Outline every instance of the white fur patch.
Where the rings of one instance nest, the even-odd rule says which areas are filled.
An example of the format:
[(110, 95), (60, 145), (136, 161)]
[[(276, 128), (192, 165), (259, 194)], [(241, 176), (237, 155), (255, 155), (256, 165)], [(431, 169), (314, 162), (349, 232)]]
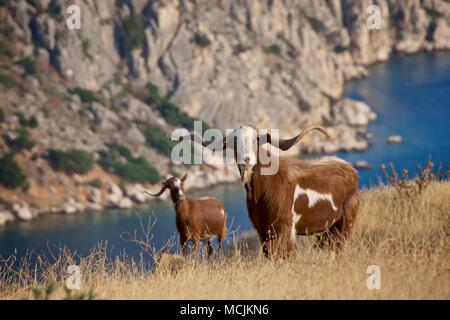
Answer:
[[(235, 129), (234, 134), (236, 138), (237, 160), (237, 164), (242, 164), (255, 165), (257, 160), (255, 151), (256, 149), (256, 143), (257, 138), (255, 130), (251, 127), (246, 126), (242, 126), (239, 128)], [(250, 163), (246, 163), (245, 160), (247, 157)]]
[(292, 210), (292, 223), (291, 236), (293, 240), (294, 241), (295, 241), (296, 233), (296, 225), (300, 220), (302, 215), (301, 214), (297, 214), (295, 210), (295, 203), (298, 197), (302, 194), (301, 191), (302, 189), (297, 185), (294, 192), (292, 207), (291, 212)]
[(184, 193), (182, 189), (182, 184), (180, 179), (176, 178), (174, 181), (174, 185), (178, 188), (178, 193), (180, 197), (183, 197), (184, 195)]
[(306, 194), (308, 198), (308, 207), (311, 208), (315, 206), (318, 202), (322, 200), (330, 202), (332, 207), (334, 211), (337, 211), (337, 207), (334, 203), (331, 193), (320, 193), (311, 189), (303, 189), (298, 186), (296, 188), (296, 195), (298, 190), (299, 194), (299, 195)]

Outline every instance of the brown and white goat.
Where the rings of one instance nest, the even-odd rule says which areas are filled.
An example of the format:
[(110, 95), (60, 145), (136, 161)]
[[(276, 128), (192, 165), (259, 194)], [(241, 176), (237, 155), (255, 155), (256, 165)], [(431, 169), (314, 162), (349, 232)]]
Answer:
[[(258, 233), (263, 246), (264, 253), (269, 256), (276, 252), (285, 256), (291, 251), (296, 235), (306, 235), (317, 234), (317, 244), (321, 247), (327, 244), (331, 245), (333, 249), (339, 249), (348, 237), (355, 219), (359, 205), (358, 186), (358, 176), (352, 165), (335, 157), (326, 157), (316, 161), (306, 161), (298, 159), (277, 157), (278, 169), (273, 175), (262, 174), (263, 169), (272, 164), (263, 164), (260, 158), (262, 145), (267, 143), (285, 152), (297, 143), (308, 133), (313, 130), (317, 130), (327, 134), (323, 128), (315, 127), (305, 130), (294, 138), (285, 140), (272, 137), (269, 133), (259, 134), (256, 128), (249, 126), (241, 126), (224, 138), (222, 149), (230, 148), (234, 149), (234, 155), (247, 195), (246, 199), (249, 216)], [(202, 141), (203, 145), (210, 147), (213, 145)], [(267, 154), (268, 150), (262, 149)]]
[(185, 196), (183, 185), (187, 176), (185, 175), (181, 179), (176, 177), (171, 177), (162, 182), (162, 187), (160, 191), (155, 194), (145, 191), (148, 194), (155, 197), (160, 197), (168, 188), (176, 213), (176, 224), (180, 237), (180, 241), (184, 255), (187, 255), (187, 245), (189, 240), (193, 241), (195, 253), (201, 240), (205, 241), (207, 245), (207, 250), (208, 256), (212, 255), (213, 251), (211, 243), (211, 239), (216, 236), (218, 237), (218, 248), (220, 249), (226, 236), (226, 221), (227, 215), (223, 204), (215, 198), (209, 197), (194, 199)]

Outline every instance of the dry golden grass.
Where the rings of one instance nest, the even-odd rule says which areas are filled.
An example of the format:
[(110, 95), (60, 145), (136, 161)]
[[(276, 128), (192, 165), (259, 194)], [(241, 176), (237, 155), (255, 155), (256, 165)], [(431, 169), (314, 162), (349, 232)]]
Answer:
[[(83, 285), (85, 291), (93, 287), (98, 299), (450, 299), (450, 183), (434, 183), (415, 201), (400, 198), (395, 190), (391, 188), (369, 190), (362, 193), (362, 204), (352, 237), (341, 254), (337, 256), (328, 251), (313, 248), (313, 237), (300, 238), (295, 254), (287, 260), (267, 260), (258, 251), (251, 251), (255, 241), (253, 236), (245, 236), (244, 244), (236, 245), (229, 257), (217, 257), (211, 261), (197, 262), (190, 260), (182, 264), (178, 272), (164, 271), (148, 272), (138, 264), (133, 263), (125, 258), (108, 263), (103, 252), (97, 251), (82, 261)], [(21, 276), (21, 282), (11, 281), (11, 276), (0, 277), (0, 298), (7, 299), (30, 298), (33, 286), (43, 286), (51, 280), (61, 281), (66, 267), (72, 262), (67, 254), (46, 270), (43, 276), (37, 283), (32, 277)], [(368, 265), (378, 265), (381, 270), (381, 290), (368, 290), (366, 282), (368, 277), (367, 270)], [(61, 289), (57, 289), (52, 298), (64, 298), (66, 293)]]

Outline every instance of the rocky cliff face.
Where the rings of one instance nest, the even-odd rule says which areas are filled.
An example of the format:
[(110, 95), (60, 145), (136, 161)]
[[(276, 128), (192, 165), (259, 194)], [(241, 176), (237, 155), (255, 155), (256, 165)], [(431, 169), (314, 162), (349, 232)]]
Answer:
[[(112, 142), (128, 147), (135, 157), (142, 156), (164, 175), (171, 171), (169, 160), (160, 145), (151, 139), (154, 131), (148, 131), (145, 125), (150, 124), (155, 131), (168, 132), (186, 122), (172, 121), (176, 105), (191, 117), (204, 120), (210, 125), (224, 129), (250, 123), (261, 128), (280, 128), (282, 135), (288, 136), (311, 124), (327, 126), (334, 140), (326, 141), (312, 134), (301, 147), (307, 152), (367, 149), (365, 126), (376, 117), (365, 104), (340, 99), (346, 80), (367, 75), (365, 66), (388, 59), (393, 52), (416, 53), (420, 50), (450, 49), (450, 2), (442, 0), (337, 0), (253, 1), (109, 0), (20, 0), (0, 2), (0, 81), (0, 98), (5, 120), (1, 123), (2, 137), (2, 154), (11, 152), (10, 140), (15, 141), (26, 119), (36, 118), (38, 126), (28, 130), (35, 143), (32, 148), (16, 153), (15, 157), (31, 177), (31, 187), (13, 200), (39, 201), (43, 189), (56, 188), (53, 184), (62, 183), (66, 199), (76, 183), (71, 176), (65, 180), (50, 170), (44, 156), (48, 149), (82, 149), (93, 153), (96, 161)], [(69, 30), (66, 25), (67, 6), (77, 4), (81, 10), (81, 30)], [(380, 8), (381, 31), (367, 28), (368, 7), (373, 4)], [(102, 177), (106, 179), (107, 174), (97, 167)]]

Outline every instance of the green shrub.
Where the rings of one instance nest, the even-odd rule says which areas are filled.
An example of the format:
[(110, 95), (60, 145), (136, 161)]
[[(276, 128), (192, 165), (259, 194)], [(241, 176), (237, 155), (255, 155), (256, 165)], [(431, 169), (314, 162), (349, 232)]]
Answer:
[(60, 2), (58, 1), (54, 1), (52, 0), (48, 7), (47, 11), (50, 16), (54, 19), (58, 21), (60, 21), (62, 10), (62, 6)]
[(19, 129), (18, 134), (16, 139), (7, 141), (10, 147), (14, 152), (18, 152), (23, 150), (26, 149), (28, 150), (34, 147), (35, 143), (30, 136), (30, 135), (27, 129), (23, 127)]
[(147, 159), (140, 157), (122, 164), (117, 164), (114, 169), (114, 171), (118, 176), (127, 181), (137, 183), (155, 183), (161, 180), (161, 177), (156, 169), (145, 160)]
[(0, 123), (4, 121), (5, 119), (5, 113), (3, 109), (3, 108), (0, 107)]
[(146, 101), (147, 103), (152, 104), (159, 106), (162, 100), (162, 98), (159, 93), (158, 88), (153, 84), (152, 83), (148, 83), (146, 87), (148, 94)]
[(27, 119), (26, 119), (25, 115), (21, 112), (17, 112), (16, 114), (19, 120), (19, 124), (23, 127), (25, 127), (36, 128), (38, 125), (38, 121), (36, 117), (34, 115)]
[(266, 54), (279, 55), (281, 54), (281, 49), (278, 45), (274, 44), (268, 47), (264, 47), (263, 49)]
[(137, 183), (155, 183), (161, 180), (161, 177), (156, 169), (142, 157), (134, 158), (131, 153), (126, 147), (116, 144), (112, 144), (108, 146), (108, 150), (100, 153), (101, 157), (99, 163), (103, 168), (117, 175), (121, 178), (127, 181)]
[(11, 50), (2, 42), (0, 42), (0, 55), (6, 56), (11, 58), (12, 56), (13, 58), (13, 54)]
[(21, 66), (23, 68), (26, 75), (34, 76), (38, 74), (37, 69), (35, 62), (29, 57), (25, 57), (18, 61), (17, 64)]
[(7, 75), (1, 74), (0, 75), (0, 83), (7, 88), (11, 88), (17, 85), (17, 82), (13, 79)]
[(435, 19), (440, 17), (443, 15), (440, 12), (432, 8), (425, 8), (425, 11), (426, 15), (433, 19)]
[(28, 119), (28, 123), (27, 123), (30, 128), (37, 128), (38, 126), (38, 121), (37, 119), (34, 115), (32, 116)]
[(83, 39), (82, 42), (82, 48), (84, 56), (89, 57), (87, 58), (92, 59), (92, 57), (90, 53), (91, 44), (89, 39)]
[(180, 109), (172, 102), (168, 98), (164, 98), (159, 107), (159, 110), (164, 119), (170, 124), (176, 126), (181, 126), (189, 130), (193, 130), (194, 119), (189, 116), (185, 112)]
[(17, 118), (18, 116), (19, 124), (23, 127), (27, 126), (27, 121), (24, 114), (21, 112), (17, 112), (16, 114)]
[(130, 150), (126, 147), (122, 145), (115, 143), (113, 143), (108, 145), (109, 151), (109, 153), (116, 157), (119, 156), (121, 156), (128, 160), (132, 159), (132, 154)]
[(100, 102), (99, 98), (95, 95), (95, 93), (89, 90), (78, 87), (71, 89), (69, 89), (69, 93), (78, 95), (83, 103), (89, 103), (96, 102)]
[(21, 168), (13, 158), (12, 154), (8, 154), (0, 158), (0, 184), (10, 188), (15, 188), (26, 185), (26, 176)]
[(143, 21), (140, 16), (135, 14), (131, 14), (128, 19), (124, 22), (123, 29), (124, 35), (124, 40), (129, 44), (130, 48), (143, 48), (145, 43), (145, 30)]
[(195, 44), (200, 47), (203, 48), (208, 47), (211, 43), (211, 42), (208, 37), (205, 34), (198, 32), (194, 35), (193, 39)]
[(79, 174), (84, 174), (90, 171), (93, 167), (94, 163), (94, 159), (91, 153), (83, 150), (75, 149), (65, 151), (50, 149), (48, 152), (48, 160), (53, 169), (59, 171), (63, 171), (70, 174), (76, 173)]
[(88, 182), (88, 185), (96, 188), (101, 188), (103, 185), (102, 181), (98, 178), (94, 178), (94, 179)]
[(144, 128), (144, 133), (146, 140), (149, 145), (155, 149), (160, 153), (166, 156), (170, 157), (173, 145), (169, 140), (165, 132), (153, 125), (149, 124)]
[[(195, 119), (191, 117), (186, 113), (179, 108), (167, 97), (161, 97), (156, 86), (152, 83), (148, 83), (146, 87), (148, 95), (145, 100), (150, 104), (154, 104), (158, 109), (162, 117), (171, 125), (176, 126), (187, 128), (189, 130), (193, 130), (194, 126)], [(209, 127), (204, 123), (204, 130)]]

